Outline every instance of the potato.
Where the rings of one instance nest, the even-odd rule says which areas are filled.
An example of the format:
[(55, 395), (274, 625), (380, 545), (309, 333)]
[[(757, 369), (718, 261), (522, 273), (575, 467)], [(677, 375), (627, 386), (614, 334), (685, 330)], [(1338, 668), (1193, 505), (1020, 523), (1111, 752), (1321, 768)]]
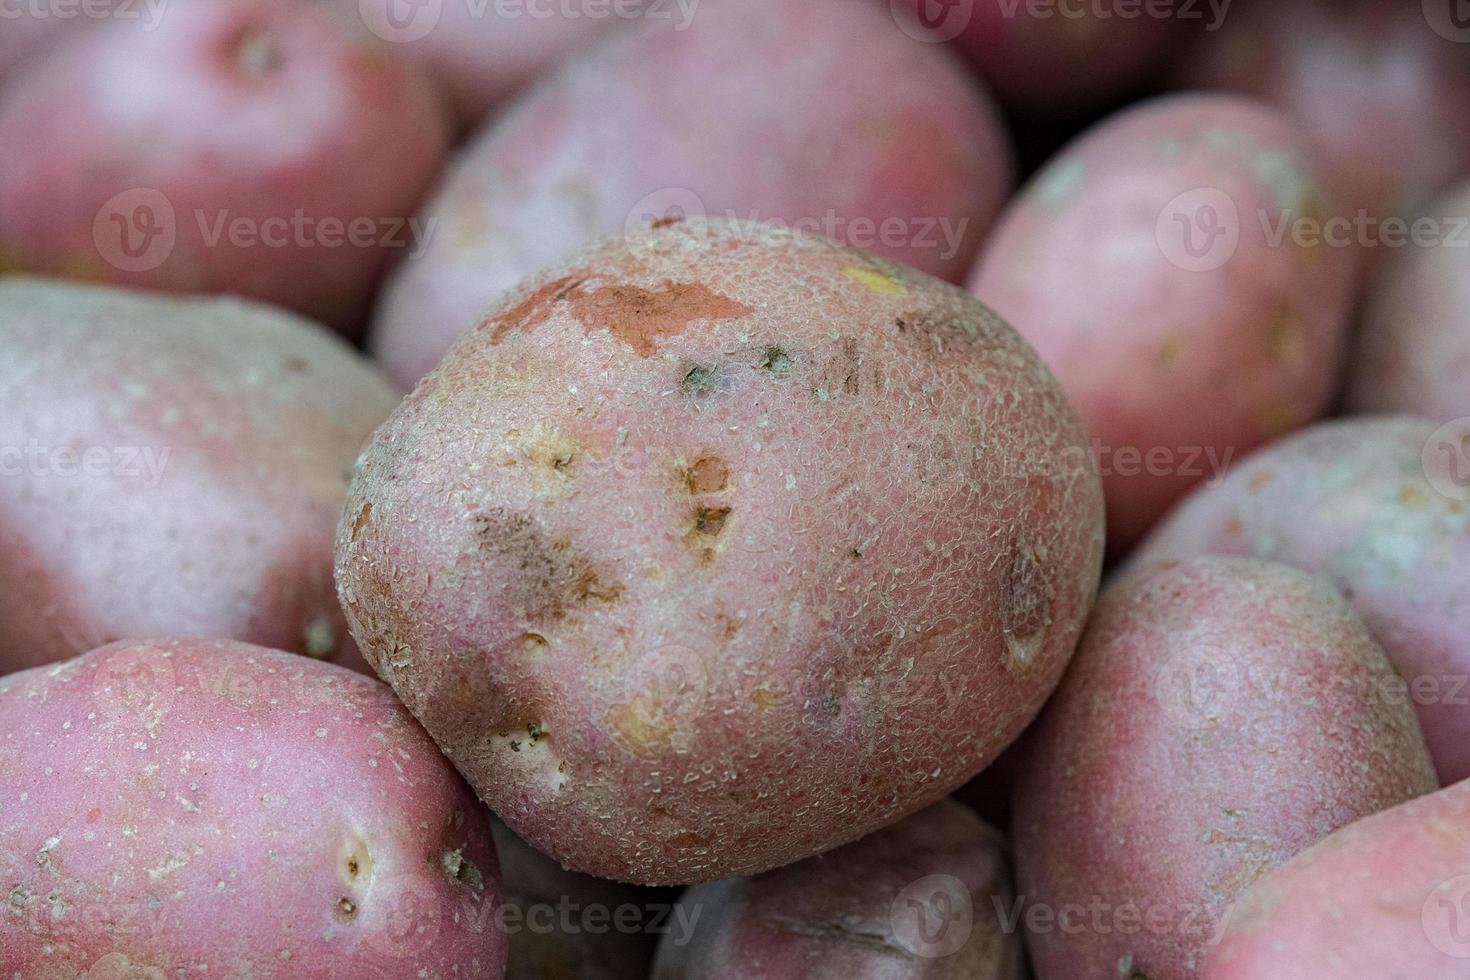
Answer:
[[(1010, 151), (991, 102), (943, 52), (903, 35), (879, 4), (846, 0), (701, 0), (694, 22), (682, 31), (678, 20), (652, 19), (611, 39), (528, 94), (462, 151), (428, 205), (426, 217), (438, 229), (421, 255), (409, 258), (393, 275), (375, 317), (369, 345), (395, 379), (408, 387), (433, 368), (456, 337), (521, 280), (591, 240), (673, 215), (784, 223), (866, 247), (952, 281), (961, 278), (1011, 183)], [(814, 59), (812, 38), (821, 38), (822, 56)]]
[(1044, 711), (1017, 780), (1014, 829), (1019, 888), (1025, 902), (1048, 913), (1027, 918), (1030, 956), (1039, 980), (1196, 977), (1218, 920), (1236, 895), (1258, 876), (1342, 825), (1438, 788), (1434, 770), (1407, 695), (1394, 689), (1395, 675), (1382, 649), (1343, 599), (1327, 584), (1288, 566), (1236, 559), (1205, 557), (1150, 566), (1106, 588), (1060, 691)]
[(0, 908), (0, 973), (29, 980), (195, 976), (333, 980), (500, 978), (505, 964), (505, 937), (499, 926), (501, 887), (487, 815), (423, 732), (381, 684), (331, 665), (230, 641), (164, 639), (111, 645), (65, 663), (0, 677), (0, 872), (9, 899)]
[(174, 3), (150, 30), (116, 16), (23, 70), (0, 98), (0, 268), (178, 291), (231, 292), (280, 304), (347, 330), (359, 325), (386, 261), (428, 233), (407, 221), (442, 160), (448, 140), (447, 113), (427, 81), (358, 25), (355, 31), (319, 5), (288, 0), (237, 0), (229, 3)]
[(1318, 221), (1330, 211), (1288, 119), (1262, 105), (1230, 97), (1191, 95), (1155, 100), (1110, 118), (1060, 153), (1008, 207), (971, 280), (971, 290), (1028, 338), (1055, 372), (1092, 434), (1107, 495), (1110, 547), (1120, 555), (1183, 493), (1241, 453), (1321, 416), (1330, 398), (1350, 307), (1357, 252), (1292, 235), (1298, 221)]
[(1013, 932), (1003, 930), (1001, 918), (1013, 905), (1004, 840), (962, 805), (943, 800), (931, 808), (832, 853), (749, 879), (729, 880), (690, 888), (679, 904), (696, 925), (691, 936), (668, 935), (661, 942), (653, 980), (846, 980), (871, 977), (895, 980), (1018, 980), (1025, 975), (1022, 950)]
[[(1362, 209), (1367, 217), (1405, 216), (1450, 182), (1470, 171), (1470, 68), (1462, 45), (1470, 35), (1453, 21), (1453, 3), (1406, 3), (1401, 0), (1360, 0), (1347, 4), (1329, 0), (1237, 0), (1219, 31), (1208, 33), (1182, 62), (1177, 84), (1187, 88), (1226, 89), (1271, 101), (1290, 113), (1324, 165), (1324, 176), (1350, 215)], [(1380, 242), (1371, 225), (1367, 237)]]
[(338, 340), (296, 316), (232, 300), (170, 298), (117, 289), (0, 277), (0, 673), (64, 659), (114, 640), (168, 634), (229, 637), (365, 667), (342, 619), (332, 581), (333, 536), (353, 460), (370, 431), (390, 413), (398, 399), (387, 380)]
[(1470, 258), (1470, 183), (1463, 183), (1428, 207), (1423, 217), (1432, 222), (1433, 236), (1428, 242), (1389, 253), (1369, 297), (1353, 353), (1347, 396), (1349, 407), (1359, 412), (1403, 412), (1441, 420), (1470, 416), (1470, 395), (1464, 380), (1470, 373)]
[(1406, 417), (1360, 417), (1325, 423), (1265, 449), (1238, 463), (1219, 485), (1202, 489), (1182, 504), (1139, 551), (1139, 561), (1213, 553), (1282, 561), (1318, 574), (1338, 586), (1367, 623), (1407, 682), (1441, 780), (1446, 785), (1470, 776), (1470, 600), (1464, 583), (1470, 582), (1470, 510), (1440, 449), (1450, 449), (1433, 422)]
[(1464, 782), (1346, 826), (1261, 879), (1234, 904), (1222, 940), (1205, 961), (1210, 980), (1313, 980), (1328, 976), (1371, 978), (1464, 978), (1469, 951), (1470, 837), (1470, 782)]
[(595, 245), (530, 281), (474, 327), (383, 427), (360, 460), (338, 535), (338, 588), (361, 649), (497, 814), (526, 841), (572, 869), (636, 883), (679, 884), (761, 872), (849, 842), (940, 799), (976, 773), (1018, 735), (1059, 679), (1095, 591), (1102, 541), (1100, 490), (1074, 416), (1054, 381), (1016, 334), (960, 290), (854, 248), (774, 226), (680, 221)]
[[(891, 0), (895, 16), (911, 15), (902, 25), (910, 31), (930, 31), (936, 39), (953, 40), (974, 63), (1002, 100), (1018, 109), (1058, 113), (1090, 108), (1121, 96), (1147, 80), (1177, 36), (1179, 25), (1171, 0), (1151, 0), (1147, 5), (1015, 0)], [(1126, 17), (1119, 12), (1130, 6), (1134, 14)]]

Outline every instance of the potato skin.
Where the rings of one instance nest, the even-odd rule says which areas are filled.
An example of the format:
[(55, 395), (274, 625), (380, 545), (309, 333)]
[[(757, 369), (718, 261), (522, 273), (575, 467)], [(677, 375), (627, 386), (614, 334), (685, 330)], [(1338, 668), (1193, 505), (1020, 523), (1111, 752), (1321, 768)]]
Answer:
[[(750, 879), (737, 879), (695, 886), (679, 902), (696, 924), (692, 936), (667, 935), (661, 941), (652, 980), (865, 980), (1019, 980), (1025, 975), (1023, 954), (1017, 936), (1004, 930), (997, 910), (1008, 910), (1013, 903), (1005, 841), (964, 806), (947, 800), (836, 851)], [(909, 906), (910, 899), (928, 906), (920, 911)]]
[(1323, 976), (1461, 978), (1468, 975), (1465, 956), (1465, 876), (1470, 875), (1470, 784), (1463, 782), (1359, 821), (1338, 831), (1257, 881), (1232, 907), (1227, 929), (1205, 962), (1209, 980), (1247, 980), (1267, 976), (1281, 980), (1315, 980)]
[(1463, 183), (1427, 207), (1425, 215), (1439, 222), (1445, 236), (1433, 245), (1407, 247), (1388, 253), (1368, 298), (1354, 347), (1347, 389), (1347, 404), (1354, 412), (1401, 412), (1444, 421), (1470, 415), (1470, 393), (1464, 381), (1470, 374), (1470, 264), (1464, 228), (1458, 223), (1470, 220), (1470, 183)]
[[(1012, 183), (1011, 151), (991, 100), (944, 51), (905, 36), (879, 4), (846, 0), (701, 0), (694, 22), (683, 31), (676, 20), (649, 20), (614, 37), (538, 85), (462, 149), (426, 208), (438, 231), (422, 254), (395, 269), (376, 313), (369, 346), (396, 380), (409, 387), (432, 369), (458, 336), (518, 282), (592, 240), (674, 214), (773, 222), (815, 222), (853, 244), (878, 247), (889, 257), (950, 280), (962, 278)], [(896, 240), (879, 239), (884, 221), (900, 223)], [(958, 240), (944, 238), (938, 220), (946, 219)], [(822, 37), (822, 57), (813, 61), (812, 38)]]
[[(1013, 827), (1020, 892), (1026, 902), (1052, 909), (1101, 907), (1102, 919), (1027, 931), (1033, 966), (1039, 978), (1200, 977), (1200, 960), (1231, 900), (1256, 877), (1344, 824), (1436, 789), (1434, 770), (1408, 699), (1391, 693), (1394, 674), (1386, 656), (1358, 617), (1329, 585), (1298, 570), (1271, 563), (1208, 557), (1143, 567), (1104, 590), (1068, 675), (1038, 723), (1018, 780)], [(1134, 908), (1131, 932), (1118, 910)]]
[[(1007, 208), (971, 280), (971, 290), (1022, 333), (1055, 371), (1097, 444), (1108, 502), (1109, 546), (1120, 555), (1185, 491), (1235, 456), (1321, 416), (1331, 395), (1349, 313), (1356, 253), (1324, 244), (1301, 248), (1289, 236), (1274, 245), (1267, 230), (1284, 216), (1322, 217), (1330, 211), (1291, 123), (1274, 109), (1235, 97), (1186, 95), (1151, 101), (1109, 118), (1060, 153)], [(1226, 207), (1220, 193), (1236, 208), (1239, 239), (1234, 252), (1200, 253), (1211, 268), (1190, 268), (1190, 253), (1170, 249), (1210, 244), (1207, 237), (1180, 238), (1169, 217), (1199, 220)]]
[(1464, 585), (1470, 578), (1470, 505), (1443, 496), (1426, 477), (1425, 448), (1437, 425), (1430, 421), (1401, 416), (1365, 416), (1327, 422), (1268, 447), (1239, 462), (1217, 486), (1202, 488), (1181, 504), (1138, 551), (1137, 561), (1161, 560), (1210, 553), (1280, 561), (1318, 574), (1341, 590), (1384, 647), (1400, 674), (1412, 685), (1413, 699), (1441, 780), (1446, 785), (1470, 776), (1470, 644), (1470, 600)]
[(248, 976), (262, 980), (376, 980), (413, 975), (432, 980), (502, 976), (506, 941), (499, 927), (500, 882), (488, 815), (388, 689), (367, 677), (289, 654), (227, 641), (163, 639), (107, 646), (73, 660), (0, 678), (0, 784), (9, 787), (0, 816), (0, 872), (9, 896), (0, 910), (0, 971), (34, 980), (98, 977)]
[[(366, 670), (341, 616), (332, 580), (332, 542), (353, 459), (371, 430), (390, 413), (398, 398), (386, 379), (346, 345), (306, 320), (263, 306), (230, 300), (164, 297), (111, 288), (11, 277), (0, 278), (0, 673), (60, 660), (115, 640), (162, 634), (229, 637), (339, 661)], [(83, 470), (78, 455), (98, 453), (103, 463)]]
[[(359, 330), (372, 292), (393, 251), (384, 241), (412, 244), (404, 226), (447, 152), (448, 113), (428, 81), (357, 23), (344, 21), (318, 3), (293, 0), (236, 0), (228, 3), (178, 3), (147, 30), (136, 20), (116, 18), (80, 35), (19, 73), (0, 99), (0, 268), (153, 289), (232, 293), (276, 303), (347, 331)], [(121, 79), (132, 97), (119, 104)]]
[(962, 291), (848, 246), (776, 228), (682, 221), (593, 246), (525, 285), (469, 332), (381, 429), (360, 460), (338, 536), (338, 591), (363, 651), (489, 804), (521, 837), (573, 869), (637, 883), (676, 884), (759, 872), (841, 845), (939, 799), (978, 771), (1019, 733), (1057, 682), (1095, 592), (1101, 548), (1100, 492), (1074, 416), (1054, 381), (1016, 334)]

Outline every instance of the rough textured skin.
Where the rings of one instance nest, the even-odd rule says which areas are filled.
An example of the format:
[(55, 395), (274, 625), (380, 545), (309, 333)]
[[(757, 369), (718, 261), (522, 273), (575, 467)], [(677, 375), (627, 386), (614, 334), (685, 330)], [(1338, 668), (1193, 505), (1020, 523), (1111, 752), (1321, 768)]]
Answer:
[(353, 460), (367, 437), (397, 404), (391, 385), (364, 360), (316, 325), (262, 306), (226, 300), (167, 298), (119, 289), (0, 277), (0, 673), (60, 660), (115, 640), (161, 634), (229, 637), (336, 660), (365, 669), (342, 619), (332, 583), (332, 540)]
[(1361, 417), (1326, 423), (1258, 452), (1236, 466), (1219, 487), (1202, 489), (1182, 504), (1139, 551), (1141, 560), (1176, 558), (1207, 552), (1282, 561), (1318, 574), (1337, 586), (1369, 625), (1402, 676), (1418, 686), (1413, 698), (1442, 782), (1447, 785), (1470, 776), (1470, 606), (1470, 504), (1444, 497), (1426, 477), (1424, 449), (1436, 423), (1405, 417)]
[(1349, 407), (1358, 412), (1404, 412), (1443, 421), (1470, 415), (1470, 311), (1470, 253), (1464, 232), (1453, 234), (1458, 222), (1470, 221), (1470, 184), (1462, 184), (1427, 208), (1426, 216), (1442, 223), (1445, 236), (1431, 246), (1403, 248), (1389, 255), (1369, 296), (1353, 354), (1347, 394)]
[[(1408, 696), (1395, 694), (1390, 662), (1359, 618), (1330, 586), (1298, 570), (1270, 563), (1208, 557), (1147, 567), (1105, 589), (1062, 687), (1043, 713), (1017, 784), (1014, 830), (1020, 892), (1028, 904), (1077, 910), (1075, 923), (1027, 931), (1027, 939), (1038, 980), (1194, 977), (1228, 904), (1259, 875), (1351, 821), (1437, 789), (1434, 771)], [(1125, 928), (1123, 908), (1132, 907), (1133, 929)]]
[(1173, 17), (1097, 15), (1121, 6), (1095, 3), (1034, 4), (1050, 16), (1028, 16), (1026, 3), (1007, 0), (898, 0), (893, 6), (917, 14), (919, 23), (947, 38), (952, 36), (1001, 99), (1009, 105), (1029, 111), (1063, 112), (1088, 108), (1117, 97), (1144, 82), (1177, 37), (1178, 21)]
[(528, 842), (574, 869), (641, 883), (688, 883), (767, 870), (846, 843), (935, 801), (975, 774), (1021, 731), (1059, 679), (1095, 591), (1102, 544), (1100, 490), (1074, 415), (1050, 375), (1016, 334), (962, 291), (854, 248), (775, 228), (683, 222), (607, 241), (533, 279), (470, 331), (383, 427), (360, 461), (338, 536), (338, 589), (362, 649), (491, 807)]
[[(656, 907), (668, 906), (670, 897), (660, 890), (638, 888), (565, 870), (554, 861), (530, 847), (497, 820), (491, 820), (505, 888), (509, 941), (506, 980), (643, 980), (648, 976), (658, 929), (667, 928), (666, 918)], [(632, 928), (619, 928), (619, 917), (622, 921), (636, 923)], [(638, 909), (636, 918), (626, 909)]]
[(370, 678), (292, 655), (226, 641), (158, 640), (104, 647), (77, 659), (0, 678), (0, 869), (7, 900), (0, 904), (0, 974), (32, 980), (161, 980), (184, 976), (296, 980), (500, 978), (505, 961), (505, 937), (498, 927), (502, 894), (488, 816), (391, 692)]
[(1330, 0), (1235, 0), (1222, 30), (1208, 34), (1181, 62), (1184, 68), (1177, 82), (1185, 87), (1226, 89), (1256, 95), (1288, 110), (1322, 162), (1335, 195), (1352, 213), (1363, 208), (1371, 215), (1411, 216), (1414, 208), (1470, 169), (1470, 75), (1464, 45), (1438, 35), (1426, 19), (1427, 4), (1389, 0), (1358, 0), (1346, 4)]
[[(1021, 945), (1014, 933), (1005, 932), (996, 910), (1012, 906), (1005, 842), (999, 834), (958, 803), (946, 801), (837, 851), (753, 878), (724, 881), (691, 888), (680, 904), (700, 914), (691, 941), (679, 946), (671, 937), (661, 940), (653, 980), (991, 980), (1018, 980), (1025, 975)], [(952, 881), (911, 887), (929, 877), (942, 875)], [(956, 929), (954, 952), (941, 944), (951, 940), (947, 930)], [(919, 911), (909, 906), (908, 899), (925, 904)], [(922, 917), (930, 931), (916, 926)]]
[[(1330, 398), (1350, 307), (1357, 251), (1325, 244), (1302, 247), (1289, 235), (1274, 245), (1268, 232), (1285, 217), (1323, 218), (1330, 213), (1287, 118), (1263, 106), (1233, 97), (1190, 95), (1154, 100), (1105, 121), (1052, 161), (1009, 206), (971, 280), (972, 291), (1024, 334), (1057, 374), (1096, 442), (1108, 498), (1109, 545), (1119, 552), (1139, 538), (1176, 498), (1236, 456), (1321, 416)], [(1172, 246), (1212, 242), (1205, 230), (1186, 240), (1169, 217), (1201, 221), (1208, 212), (1227, 222), (1215, 192), (1226, 194), (1237, 211), (1238, 247), (1213, 268), (1195, 269)]]
[(1461, 783), (1344, 827), (1258, 881), (1232, 908), (1228, 928), (1205, 962), (1208, 980), (1318, 980), (1323, 977), (1350, 977), (1372, 980), (1403, 978), (1462, 980), (1470, 976), (1466, 894), (1470, 869), (1470, 783)]
[(25, 68), (0, 98), (0, 267), (149, 288), (234, 293), (277, 303), (345, 329), (359, 323), (387, 259), (412, 243), (406, 222), (442, 161), (448, 141), (447, 113), (427, 81), (358, 25), (355, 29), (325, 9), (292, 0), (239, 0), (227, 3), (172, 3), (153, 29), (113, 18)]
[[(410, 386), (433, 367), (456, 338), (519, 281), (594, 239), (674, 214), (797, 223), (832, 234), (944, 278), (960, 279), (1012, 183), (1010, 151), (991, 102), (946, 53), (899, 32), (881, 5), (847, 0), (702, 0), (691, 27), (680, 32), (669, 20), (651, 20), (617, 36), (538, 86), (463, 149), (426, 209), (440, 229), (423, 255), (398, 268), (377, 311), (370, 345), (395, 379)], [(947, 241), (940, 219), (955, 235)]]

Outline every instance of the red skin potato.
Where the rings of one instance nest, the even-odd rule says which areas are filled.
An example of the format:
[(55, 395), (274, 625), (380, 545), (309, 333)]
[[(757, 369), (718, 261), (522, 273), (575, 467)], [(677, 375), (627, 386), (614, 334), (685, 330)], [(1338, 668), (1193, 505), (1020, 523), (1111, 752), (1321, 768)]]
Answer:
[(488, 815), (389, 690), (367, 677), (297, 656), (227, 641), (157, 640), (110, 645), (63, 664), (0, 677), (0, 785), (7, 787), (0, 813), (0, 871), (9, 899), (0, 909), (0, 972), (33, 980), (72, 980), (77, 977), (157, 980), (182, 974), (288, 980), (502, 977), (506, 938), (499, 928), (500, 882)]
[(1400, 416), (1368, 416), (1326, 422), (1260, 451), (1236, 464), (1217, 486), (1202, 488), (1180, 505), (1138, 551), (1135, 561), (1174, 559), (1206, 553), (1281, 561), (1317, 574), (1340, 588), (1383, 645), (1399, 673), (1415, 688), (1413, 699), (1442, 783), (1448, 785), (1470, 776), (1470, 601), (1464, 584), (1470, 580), (1470, 503), (1446, 497), (1435, 485), (1445, 486), (1437, 469), (1434, 483), (1426, 477), (1426, 462), (1443, 463), (1426, 452), (1435, 422)]
[[(947, 53), (907, 37), (873, 4), (848, 0), (702, 0), (692, 26), (681, 32), (674, 21), (652, 20), (620, 34), (536, 86), (460, 151), (426, 209), (438, 230), (423, 254), (398, 266), (375, 313), (369, 346), (396, 380), (409, 387), (435, 366), (456, 338), (518, 282), (587, 242), (678, 212), (751, 221), (815, 222), (859, 244), (942, 278), (961, 279), (1012, 184), (1012, 163), (1007, 138), (989, 98)], [(897, 238), (882, 241), (876, 232), (884, 221), (899, 222)], [(814, 59), (811, 38), (824, 38), (821, 58)], [(939, 219), (955, 236), (946, 240)]]
[[(696, 924), (692, 936), (667, 935), (661, 942), (652, 980), (996, 980), (1019, 980), (1026, 975), (1022, 948), (1015, 934), (1004, 929), (1001, 915), (1013, 905), (1005, 840), (959, 803), (943, 802), (834, 852), (749, 879), (736, 879), (698, 886), (687, 891), (679, 902)], [(915, 910), (908, 900), (924, 904)]]
[[(0, 673), (61, 660), (114, 640), (161, 634), (229, 637), (321, 657), (366, 670), (337, 604), (332, 576), (332, 541), (353, 460), (365, 439), (398, 402), (391, 385), (364, 359), (314, 324), (266, 307), (225, 300), (179, 298), (15, 277), (0, 279)], [(103, 455), (106, 465), (82, 469), (79, 459), (64, 463), (61, 450)]]
[(1023, 729), (1059, 678), (1093, 595), (1101, 554), (1100, 491), (1074, 418), (1051, 378), (1017, 336), (961, 290), (814, 235), (687, 221), (600, 244), (543, 273), (472, 330), (383, 427), (361, 459), (338, 536), (338, 591), (363, 651), (499, 816), (525, 840), (573, 869), (639, 883), (689, 883), (767, 870), (846, 843), (943, 797), (986, 765)]
[[(1313, 178), (1313, 167), (1287, 118), (1266, 106), (1236, 97), (1189, 95), (1154, 100), (1107, 119), (1058, 155), (1008, 206), (971, 278), (970, 289), (1022, 333), (1055, 371), (1097, 444), (1107, 498), (1110, 551), (1121, 555), (1186, 491), (1236, 456), (1321, 416), (1329, 405), (1348, 322), (1358, 252), (1321, 243), (1303, 248), (1289, 236), (1274, 244), (1267, 229), (1286, 216), (1320, 217), (1332, 212)], [(1237, 211), (1239, 240), (1234, 252), (1202, 253), (1209, 268), (1195, 268), (1173, 246), (1187, 246), (1168, 217), (1194, 217), (1226, 205), (1199, 194), (1226, 195)]]
[[(1062, 686), (1040, 717), (1019, 776), (1013, 828), (1020, 893), (1026, 903), (1054, 911), (1058, 919), (1026, 933), (1038, 980), (1195, 977), (1229, 903), (1257, 876), (1351, 821), (1437, 789), (1434, 771), (1410, 703), (1389, 690), (1395, 675), (1382, 649), (1340, 596), (1329, 585), (1288, 566), (1234, 559), (1203, 558), (1147, 566), (1105, 589)], [(1061, 923), (1069, 906), (1079, 913)]]
[(1367, 980), (1414, 978), (1461, 980), (1470, 976), (1470, 943), (1466, 943), (1466, 893), (1470, 883), (1470, 783), (1463, 782), (1346, 826), (1262, 878), (1235, 903), (1222, 939), (1205, 961), (1207, 980), (1318, 980), (1323, 977), (1352, 977)]
[(1361, 0), (1345, 4), (1331, 0), (1236, 0), (1222, 30), (1206, 35), (1183, 60), (1177, 83), (1188, 88), (1224, 89), (1260, 97), (1290, 112), (1322, 162), (1334, 193), (1353, 215), (1361, 208), (1373, 216), (1409, 216), (1431, 196), (1470, 170), (1470, 60), (1466, 60), (1464, 44), (1445, 38), (1429, 26), (1424, 4), (1394, 0)]
[[(395, 230), (390, 222), (410, 217), (447, 151), (448, 115), (428, 81), (380, 41), (313, 4), (287, 0), (234, 0), (227, 3), (172, 3), (151, 30), (117, 18), (79, 36), (19, 74), (0, 99), (0, 267), (153, 289), (234, 293), (279, 304), (349, 332), (360, 326), (373, 290), (394, 250), (379, 244)], [(407, 243), (411, 232), (399, 227), (395, 240)], [(234, 233), (236, 223), (260, 240)]]

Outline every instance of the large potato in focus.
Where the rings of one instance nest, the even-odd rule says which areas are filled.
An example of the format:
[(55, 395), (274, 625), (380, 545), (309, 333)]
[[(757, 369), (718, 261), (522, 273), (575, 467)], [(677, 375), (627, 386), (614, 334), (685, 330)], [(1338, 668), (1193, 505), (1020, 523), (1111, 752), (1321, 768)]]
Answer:
[(701, 0), (692, 23), (653, 15), (550, 76), (464, 147), (426, 208), (436, 230), (424, 251), (397, 268), (376, 311), (370, 346), (394, 378), (408, 387), (433, 368), (457, 336), (520, 281), (594, 239), (674, 215), (783, 223), (872, 249), (942, 278), (961, 279), (1012, 182), (1011, 152), (992, 103), (948, 53), (901, 33), (880, 4), (847, 0)]
[(499, 873), (487, 814), (389, 690), (369, 678), (305, 658), (233, 642), (174, 639), (110, 645), (63, 664), (0, 677), (0, 864), (7, 899), (0, 907), (0, 973), (29, 980), (160, 980), (179, 976), (246, 977), (262, 980), (500, 979), (505, 960)]
[(1108, 119), (1059, 154), (1007, 208), (971, 281), (971, 289), (1027, 338), (1056, 373), (1093, 436), (1107, 494), (1110, 548), (1121, 554), (1189, 487), (1217, 474), (1236, 456), (1321, 416), (1331, 396), (1350, 309), (1357, 251), (1307, 237), (1332, 211), (1288, 118), (1262, 105), (1233, 97), (1190, 95), (1151, 101)]
[(1195, 977), (1229, 903), (1260, 874), (1354, 820), (1439, 787), (1413, 708), (1386, 656), (1360, 619), (1328, 584), (1287, 566), (1219, 557), (1149, 566), (1109, 587), (1097, 605), (1071, 670), (1029, 740), (1016, 791), (1014, 829), (1020, 891), (1029, 902), (1051, 910), (1072, 909), (1075, 921), (1049, 920), (1026, 935), (1039, 980)]
[(691, 888), (682, 899), (674, 920), (695, 922), (691, 935), (673, 932), (661, 940), (653, 980), (851, 980), (1018, 980), (1025, 975), (1022, 950), (1015, 934), (1004, 929), (1002, 919), (1014, 908), (1004, 839), (963, 806), (943, 800), (931, 808), (832, 853), (749, 879), (734, 879)]
[(1280, 561), (1316, 573), (1336, 585), (1366, 621), (1407, 683), (1443, 784), (1470, 777), (1470, 519), (1470, 427), (1447, 432), (1428, 420), (1383, 416), (1350, 418), (1323, 424), (1257, 452), (1236, 465), (1218, 485), (1202, 488), (1181, 504), (1138, 551), (1139, 560), (1169, 559), (1211, 553)]
[(1470, 975), (1470, 825), (1470, 783), (1464, 782), (1344, 827), (1260, 880), (1233, 905), (1227, 929), (1205, 962), (1208, 980), (1318, 980), (1323, 977), (1462, 979)]
[(361, 325), (373, 290), (390, 257), (416, 249), (432, 231), (407, 223), (447, 151), (448, 115), (428, 81), (361, 26), (302, 0), (170, 3), (151, 26), (117, 15), (28, 65), (0, 95), (0, 268), (175, 291), (233, 293), (276, 303), (348, 331)]
[(227, 300), (162, 297), (116, 289), (0, 277), (0, 673), (60, 660), (115, 640), (163, 634), (230, 637), (364, 667), (343, 621), (332, 583), (332, 538), (354, 458), (372, 429), (389, 415), (398, 399), (386, 379), (346, 345), (311, 323), (267, 307)]
[(943, 797), (989, 762), (1021, 731), (1059, 679), (1095, 590), (1102, 544), (1100, 491), (1076, 419), (1049, 373), (1015, 333), (960, 290), (857, 249), (767, 226), (683, 222), (611, 240), (575, 256), (526, 284), (472, 329), (381, 429), (361, 459), (338, 535), (338, 588), (361, 648), (491, 807), (526, 841), (575, 870), (642, 883), (687, 883), (761, 872), (849, 842)]

